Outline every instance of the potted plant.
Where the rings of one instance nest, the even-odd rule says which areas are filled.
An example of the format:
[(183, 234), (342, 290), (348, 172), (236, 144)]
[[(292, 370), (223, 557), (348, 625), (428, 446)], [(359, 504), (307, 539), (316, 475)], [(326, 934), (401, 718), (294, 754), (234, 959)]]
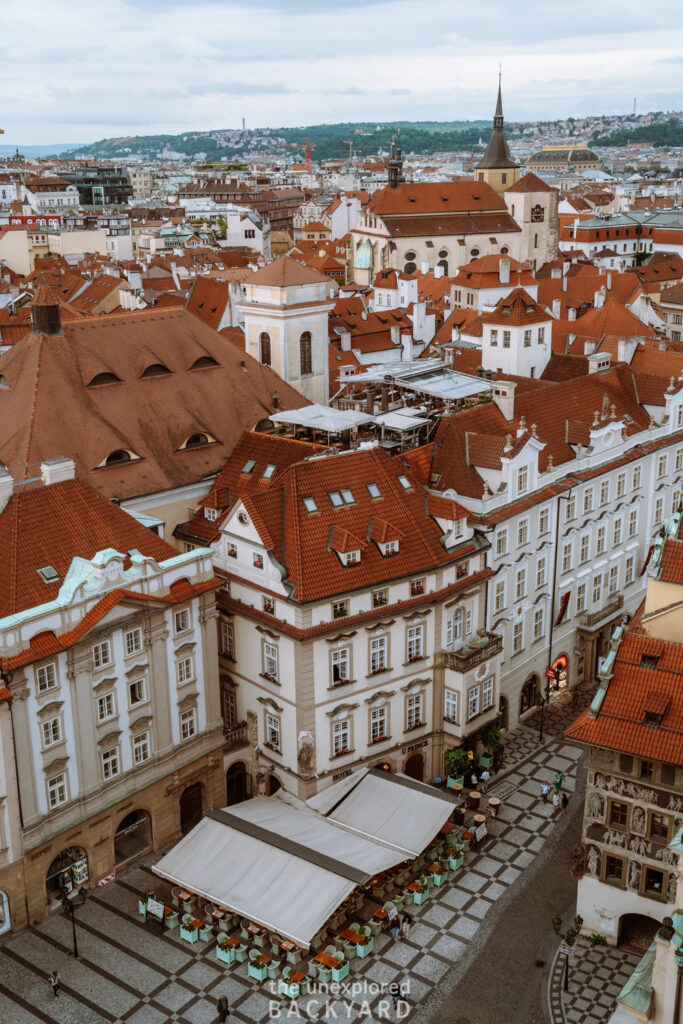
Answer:
[(422, 874), (419, 879), (414, 884), (415, 887), (412, 891), (414, 904), (419, 905), (425, 902), (429, 898), (429, 894), (426, 877)]
[(444, 759), (448, 774), (447, 781), (448, 788), (453, 788), (454, 785), (460, 785), (464, 784), (464, 776), (469, 764), (469, 758), (467, 750), (461, 746), (451, 749), (445, 753)]
[(356, 948), (357, 956), (361, 958), (368, 956), (373, 950), (374, 944), (370, 928), (367, 926), (363, 926), (362, 934), (363, 938), (361, 943), (357, 944)]
[(500, 742), (501, 736), (501, 730), (493, 724), (487, 731), (484, 737), (484, 742), (485, 752), (480, 755), (479, 762), (480, 765), (489, 769), (493, 766), (494, 756), (494, 751)]
[(216, 950), (217, 959), (231, 965), (235, 960), (235, 949), (227, 934), (223, 933), (219, 935)]
[(438, 871), (432, 869), (430, 873), (432, 884), (436, 887), (440, 887), (447, 879), (447, 867), (439, 862), (437, 866), (441, 869)]
[(191, 943), (195, 943), (198, 938), (198, 931), (192, 915), (188, 913), (183, 915), (180, 928), (180, 937)]

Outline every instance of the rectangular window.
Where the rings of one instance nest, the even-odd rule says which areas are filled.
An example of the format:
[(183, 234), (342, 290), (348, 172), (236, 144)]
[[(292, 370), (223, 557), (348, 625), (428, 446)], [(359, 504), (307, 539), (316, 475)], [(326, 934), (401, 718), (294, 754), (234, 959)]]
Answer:
[(263, 569), (264, 564), (263, 555), (259, 553), (253, 553), (253, 566), (258, 569)]
[(111, 649), (109, 641), (104, 641), (94, 645), (92, 649), (93, 663), (95, 670), (108, 666), (111, 662)]
[(596, 538), (596, 555), (604, 553), (606, 542), (606, 528), (604, 524), (598, 528)]
[(656, 898), (662, 899), (664, 892), (664, 873), (656, 869), (644, 866), (642, 888), (643, 894)]
[(370, 739), (372, 743), (387, 738), (388, 734), (387, 717), (387, 707), (379, 707), (371, 710), (370, 715)]
[(613, 546), (617, 547), (621, 544), (622, 534), (622, 519), (615, 519), (613, 526)]
[(634, 570), (635, 566), (634, 561), (634, 555), (627, 556), (625, 563), (625, 570), (624, 585), (630, 585), (634, 580)]
[(492, 347), (497, 347), (498, 343), (498, 330), (491, 330), (490, 339), (490, 343)]
[(581, 535), (580, 546), (580, 555), (579, 560), (581, 564), (585, 563), (589, 559), (590, 545), (590, 535), (586, 532)]
[(190, 612), (189, 608), (184, 608), (176, 611), (174, 614), (174, 629), (176, 634), (186, 632), (190, 627)]
[(511, 336), (511, 332), (508, 330), (503, 330), (503, 348), (510, 348)]
[(206, 521), (213, 522), (217, 521), (218, 514), (218, 510), (209, 506), (204, 506), (204, 517)]
[(493, 707), (494, 699), (494, 678), (490, 677), (483, 682), (482, 687), (482, 711), (488, 710)]
[(149, 737), (149, 732), (145, 732), (133, 738), (133, 759), (135, 766), (149, 760), (151, 755)]
[(226, 552), (228, 557), (237, 558), (237, 546), (231, 542), (226, 542)]
[(372, 597), (372, 604), (373, 608), (384, 607), (388, 602), (388, 591), (385, 589), (373, 592)]
[(517, 472), (517, 489), (519, 494), (525, 493), (528, 486), (528, 466), (521, 466)]
[(446, 689), (444, 692), (444, 715), (445, 719), (453, 723), (457, 723), (458, 719), (458, 692)]
[(67, 801), (67, 796), (66, 773), (61, 773), (47, 780), (48, 806), (53, 809), (63, 804)]
[(522, 621), (518, 621), (513, 624), (512, 645), (512, 653), (517, 654), (522, 650), (523, 642), (523, 625)]
[(507, 554), (507, 529), (500, 529), (496, 536), (496, 556), (500, 558)]
[(622, 886), (624, 881), (624, 862), (622, 858), (607, 855), (605, 858), (604, 879), (605, 883)]
[(468, 721), (472, 719), (478, 715), (480, 710), (480, 688), (477, 684), (468, 691)]
[(338, 650), (333, 651), (331, 655), (332, 677), (332, 685), (338, 685), (346, 682), (350, 680), (350, 648), (343, 648)]
[(524, 347), (531, 347), (531, 335), (532, 334), (531, 329), (525, 329), (524, 334)]
[(572, 569), (572, 544), (570, 542), (563, 545), (562, 554), (562, 572), (567, 573)]
[(538, 588), (544, 586), (546, 582), (547, 562), (546, 557), (545, 556), (538, 558), (537, 567), (536, 584)]
[(618, 585), (618, 565), (610, 566), (608, 582), (608, 593), (610, 597), (617, 593)]
[(675, 458), (675, 468), (677, 472), (683, 470), (683, 448), (676, 449)]
[(542, 344), (544, 341), (544, 327), (539, 327), (537, 333), (537, 339), (539, 344)]
[(420, 659), (424, 656), (424, 626), (422, 624), (411, 627), (407, 629), (407, 660), (410, 662)]
[(570, 521), (574, 519), (576, 515), (576, 500), (575, 495), (572, 494), (568, 499), (566, 505), (565, 520)]
[(593, 605), (599, 605), (601, 600), (602, 580), (602, 574), (598, 574), (593, 577), (592, 600)]
[(263, 596), (262, 601), (262, 607), (264, 612), (271, 615), (275, 615), (275, 601), (273, 597), (269, 596)]
[(54, 718), (43, 722), (41, 727), (42, 735), (42, 742), (43, 748), (49, 747), (61, 741), (62, 735), (61, 720), (58, 716)]
[(527, 519), (523, 519), (518, 524), (518, 530), (517, 528), (518, 537), (517, 542), (519, 547), (525, 545), (528, 541), (528, 528), (529, 524)]
[(181, 740), (185, 740), (189, 739), (195, 735), (197, 731), (196, 708), (191, 708), (182, 712), (179, 717), (180, 729), (180, 736)]
[(114, 716), (114, 697), (113, 693), (108, 693), (97, 697), (97, 713), (98, 721), (102, 722)]
[(504, 580), (500, 580), (495, 583), (494, 592), (494, 608), (497, 613), (503, 610), (505, 606), (505, 584)]
[(539, 534), (542, 535), (549, 531), (549, 510), (547, 507), (540, 510), (539, 517)]
[(663, 507), (664, 501), (663, 497), (660, 497), (655, 500), (654, 506), (653, 521), (653, 525), (657, 525), (661, 523), (663, 518)]
[(426, 582), (425, 577), (417, 580), (412, 580), (410, 583), (410, 597), (415, 597), (424, 595), (426, 587)]
[(423, 715), (423, 695), (421, 693), (408, 696), (406, 703), (406, 728), (410, 729), (422, 724), (424, 720)]
[(533, 642), (536, 642), (542, 638), (543, 634), (543, 608), (535, 609), (533, 621)]
[(652, 780), (654, 777), (654, 762), (650, 760), (642, 759), (640, 761), (639, 774), (641, 779)]
[(592, 488), (587, 488), (584, 493), (583, 500), (583, 509), (584, 513), (588, 513), (592, 511), (593, 507), (593, 492)]
[(333, 604), (332, 609), (334, 619), (337, 619), (348, 616), (348, 601), (338, 601)]
[(629, 805), (621, 801), (611, 800), (609, 803), (609, 823), (612, 828), (621, 831), (628, 831)]
[(103, 777), (105, 781), (117, 777), (120, 771), (119, 755), (118, 748), (113, 748), (101, 753), (101, 760)]
[(221, 619), (220, 626), (220, 653), (231, 660), (235, 660), (234, 624)]
[(585, 611), (586, 605), (586, 583), (581, 583), (577, 585), (576, 598), (576, 612), (577, 614)]
[(667, 472), (667, 467), (668, 459), (666, 454), (658, 456), (657, 463), (657, 478), (660, 479), (666, 476)]
[(518, 601), (525, 597), (526, 593), (526, 570), (523, 568), (517, 570), (516, 576), (515, 595), (515, 600)]
[(609, 501), (609, 480), (605, 480), (601, 482), (600, 489), (600, 504), (603, 505), (607, 504)]
[(628, 534), (629, 538), (635, 537), (637, 535), (638, 527), (638, 509), (632, 509), (629, 514), (628, 527)]
[(668, 843), (669, 839), (669, 818), (659, 813), (651, 812), (650, 817), (649, 838), (658, 843)]
[(619, 498), (623, 497), (625, 493), (626, 477), (625, 472), (620, 472), (617, 477), (616, 484), (616, 497)]
[(38, 693), (42, 693), (57, 687), (56, 663), (48, 663), (40, 666), (36, 670), (36, 677)]
[(371, 674), (388, 669), (387, 650), (387, 637), (378, 637), (370, 640), (370, 670)]
[(350, 724), (348, 720), (338, 721), (333, 723), (333, 756), (341, 755), (349, 752), (350, 748)]
[(139, 679), (129, 683), (129, 706), (133, 707), (145, 702), (146, 695), (145, 690), (145, 684), (144, 679)]
[(264, 674), (269, 681), (278, 682), (278, 647), (265, 641), (263, 643), (263, 656)]
[(632, 486), (634, 490), (639, 488), (641, 486), (642, 472), (642, 466), (636, 466), (633, 471)]
[(124, 643), (126, 656), (128, 657), (142, 651), (142, 631), (139, 627), (125, 632), (124, 637)]
[(181, 659), (176, 662), (176, 674), (177, 684), (181, 685), (190, 681), (194, 678), (193, 663), (193, 659), (191, 655), (189, 657)]

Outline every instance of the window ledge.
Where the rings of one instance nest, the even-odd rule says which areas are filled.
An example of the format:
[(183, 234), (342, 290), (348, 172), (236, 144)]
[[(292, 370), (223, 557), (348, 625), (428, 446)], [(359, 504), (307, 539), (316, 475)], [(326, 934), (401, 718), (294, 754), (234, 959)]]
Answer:
[(392, 737), (389, 735), (384, 735), (374, 739), (370, 739), (369, 744), (373, 746), (380, 743), (390, 741)]
[(404, 727), (404, 732), (410, 732), (415, 731), (426, 726), (427, 723), (424, 721), (419, 722), (411, 726)]
[(268, 752), (270, 754), (277, 754), (282, 756), (282, 751), (272, 745), (265, 743), (263, 745), (263, 750)]
[(390, 667), (383, 667), (385, 668), (380, 668), (373, 671), (369, 672), (366, 678), (370, 679), (382, 674), (392, 671)]
[(354, 679), (347, 679), (334, 682), (328, 686), (327, 690), (336, 690), (342, 687), (355, 683), (357, 681)]
[(281, 686), (281, 683), (275, 678), (268, 674), (264, 673), (259, 673), (259, 677), (265, 680), (274, 685)]
[(420, 655), (420, 656), (409, 659), (403, 663), (403, 667), (408, 667), (414, 664), (418, 663), (422, 661), (428, 660), (428, 655)]
[(355, 754), (355, 749), (349, 748), (335, 754), (332, 754), (330, 760), (334, 760), (345, 757), (351, 754)]

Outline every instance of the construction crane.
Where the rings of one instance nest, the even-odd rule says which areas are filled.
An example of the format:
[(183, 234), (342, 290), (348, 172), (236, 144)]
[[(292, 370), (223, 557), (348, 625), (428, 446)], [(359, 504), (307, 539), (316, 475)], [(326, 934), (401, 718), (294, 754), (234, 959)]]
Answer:
[(288, 143), (282, 144), (284, 148), (292, 148), (298, 150), (304, 150), (306, 171), (310, 172), (311, 164), (310, 159), (312, 150), (317, 148), (317, 144), (310, 144), (310, 140), (307, 136), (305, 148), (302, 143)]
[(353, 140), (342, 140), (344, 144), (348, 144), (349, 146), (349, 160), (351, 160), (353, 155)]

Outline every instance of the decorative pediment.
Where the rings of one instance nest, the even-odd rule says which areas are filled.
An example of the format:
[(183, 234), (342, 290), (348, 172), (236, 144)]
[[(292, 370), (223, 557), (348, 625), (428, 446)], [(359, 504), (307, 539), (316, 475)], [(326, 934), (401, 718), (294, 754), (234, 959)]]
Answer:
[(383, 620), (376, 623), (370, 626), (366, 626), (365, 629), (368, 632), (374, 632), (378, 630), (385, 630), (391, 627), (396, 622), (395, 618), (390, 620)]
[(365, 698), (365, 704), (371, 705), (380, 701), (388, 700), (395, 695), (396, 690), (379, 690), (368, 698)]
[(273, 698), (260, 696), (256, 698), (258, 702), (267, 707), (270, 707), (278, 713), (282, 713), (284, 709), (282, 706), (278, 705), (276, 701)]
[(93, 691), (96, 693), (105, 689), (113, 687), (117, 681), (117, 677), (106, 677), (101, 680), (93, 687)]
[(346, 633), (339, 633), (332, 637), (326, 638), (326, 642), (329, 644), (337, 643), (343, 641), (352, 639), (353, 637), (357, 635), (357, 631), (355, 630)]
[(280, 634), (271, 631), (260, 625), (256, 625), (256, 630), (260, 633), (266, 636), (270, 639), (275, 640), (280, 640)]
[(174, 650), (174, 655), (186, 654), (190, 654), (197, 645), (196, 642), (187, 641), (175, 649)]
[(401, 687), (401, 691), (405, 693), (415, 693), (424, 688), (429, 683), (429, 679), (418, 679), (413, 680)]
[(38, 717), (46, 716), (49, 714), (57, 714), (63, 706), (64, 702), (62, 701), (51, 701), (51, 702), (38, 710)]
[(117, 744), (121, 735), (121, 730), (110, 730), (110, 731), (98, 739), (98, 746), (106, 746), (112, 744)]
[(131, 722), (130, 727), (131, 732), (139, 729), (149, 727), (154, 717), (148, 712)]
[(345, 703), (336, 706), (335, 708), (330, 711), (326, 712), (327, 716), (332, 718), (343, 713), (347, 713), (356, 710), (361, 706), (357, 703)]
[(178, 702), (177, 706), (179, 710), (187, 709), (192, 706), (196, 705), (198, 697), (197, 693), (196, 692), (190, 693), (185, 696), (182, 701)]
[(148, 665), (145, 661), (145, 663), (137, 663), (125, 672), (126, 677), (137, 675), (145, 674), (148, 670)]
[(444, 607), (449, 610), (455, 607), (455, 608), (464, 607), (464, 601), (461, 595), (457, 597), (457, 598), (451, 601), (444, 604)]
[(67, 756), (62, 756), (52, 760), (51, 762), (44, 767), (44, 772), (47, 774), (59, 769), (66, 767), (69, 757)]
[(413, 621), (417, 619), (421, 619), (430, 614), (432, 611), (431, 607), (420, 611), (417, 611), (410, 615), (403, 616), (404, 621)]

